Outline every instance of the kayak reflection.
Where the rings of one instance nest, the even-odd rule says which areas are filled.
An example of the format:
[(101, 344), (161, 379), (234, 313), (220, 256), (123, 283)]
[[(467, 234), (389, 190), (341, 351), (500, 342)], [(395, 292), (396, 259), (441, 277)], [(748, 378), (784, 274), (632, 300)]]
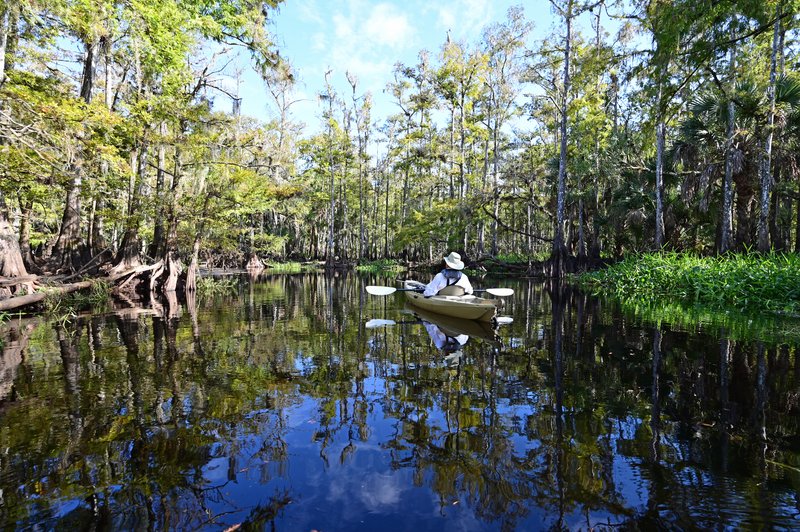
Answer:
[(477, 338), (492, 343), (500, 343), (500, 338), (495, 327), (493, 327), (491, 323), (464, 319), (447, 316), (423, 310), (407, 302), (406, 309), (412, 312), (416, 317), (425, 322), (435, 325), (446, 336), (454, 338), (463, 335), (473, 338)]
[(409, 304), (406, 308), (412, 311), (422, 322), (435, 347), (445, 353), (445, 362), (449, 365), (454, 365), (459, 362), (463, 353), (463, 348), (472, 337), (494, 344), (500, 345), (500, 338), (495, 329), (488, 323), (461, 319), (429, 312)]

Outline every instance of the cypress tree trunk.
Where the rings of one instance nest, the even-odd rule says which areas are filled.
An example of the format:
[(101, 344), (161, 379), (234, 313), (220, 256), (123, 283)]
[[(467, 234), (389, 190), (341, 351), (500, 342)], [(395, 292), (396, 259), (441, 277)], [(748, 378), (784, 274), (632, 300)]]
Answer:
[[(492, 179), (493, 189), (493, 212), (494, 216), (491, 227), (492, 233), (492, 255), (496, 257), (499, 251), (499, 230), (498, 225), (500, 201), (498, 187), (498, 132), (499, 126), (496, 118), (492, 130), (493, 140), (492, 171), (493, 175)], [(512, 221), (512, 228), (514, 226)]]
[[(593, 190), (593, 205), (591, 215), (587, 217), (587, 224), (590, 228), (588, 256), (592, 259), (599, 259), (601, 251), (599, 232), (599, 227), (597, 221), (600, 203), (599, 198), (599, 191), (601, 175), (601, 166), (600, 135), (595, 136), (594, 157), (595, 161), (595, 178)], [(596, 58), (599, 64), (600, 58), (601, 36), (601, 14), (602, 10), (598, 8), (596, 16), (596, 38), (595, 42), (596, 50)], [(601, 94), (603, 73), (599, 73), (596, 82), (596, 88), (597, 94)]]
[[(167, 124), (163, 120), (159, 126), (161, 135), (157, 153), (156, 188), (155, 197), (160, 198), (164, 197), (165, 182), (166, 152), (165, 138), (167, 133)], [(165, 251), (164, 209), (163, 203), (160, 200), (156, 208), (156, 216), (154, 222), (154, 231), (153, 240), (150, 247), (149, 254), (153, 257), (162, 257)]]
[(10, 7), (4, 3), (3, 7), (0, 7), (0, 87), (4, 84), (6, 77), (6, 54), (8, 42), (8, 37), (11, 27), (11, 22), (12, 20)]
[[(733, 193), (733, 147), (735, 128), (735, 107), (734, 100), (735, 80), (736, 46), (732, 44), (729, 53), (729, 89), (730, 93), (728, 97), (727, 110), (726, 150), (725, 163), (725, 173), (723, 181), (723, 197), (721, 217), (721, 225), (719, 249), (719, 253), (725, 253), (731, 249)], [(735, 24), (731, 31), (731, 40), (735, 42), (736, 34)], [(736, 23), (735, 19), (732, 24)]]
[[(13, 227), (9, 221), (4, 197), (0, 192), (0, 276), (13, 278), (27, 276), (28, 274), (24, 264), (18, 241), (15, 234)], [(16, 294), (24, 293), (28, 294), (33, 293), (34, 289), (33, 281), (14, 286)]]
[(739, 174), (735, 182), (736, 190), (736, 195), (735, 204), (736, 214), (735, 245), (736, 249), (741, 250), (752, 244), (753, 226), (752, 213), (755, 196), (755, 191), (753, 187), (752, 181), (755, 181), (753, 175), (748, 172), (748, 174)]
[[(67, 195), (62, 219), (60, 232), (53, 251), (53, 261), (59, 269), (75, 272), (84, 264), (84, 243), (81, 238), (80, 226), (81, 222), (81, 204), (80, 197), (83, 180), (83, 169), (80, 162), (72, 162), (70, 171), (74, 177), (67, 190)], [(94, 62), (96, 43), (90, 42), (84, 42), (85, 54), (80, 92), (80, 96), (87, 104), (91, 103), (94, 77)], [(83, 133), (76, 135), (76, 141), (80, 144)]]
[(81, 256), (83, 244), (81, 238), (80, 228), (81, 218), (81, 205), (80, 196), (82, 184), (82, 170), (78, 164), (72, 164), (70, 171), (73, 175), (73, 179), (67, 191), (64, 211), (62, 215), (60, 232), (54, 247), (52, 257), (54, 265), (59, 269), (74, 272), (81, 268)]
[(21, 205), (20, 227), (19, 229), (20, 233), (19, 244), (22, 259), (27, 269), (31, 271), (37, 271), (38, 269), (34, 261), (30, 244), (30, 216), (34, 201), (30, 200)]
[(780, 225), (781, 196), (778, 190), (778, 186), (781, 180), (781, 173), (779, 168), (775, 168), (772, 179), (773, 184), (775, 189), (772, 194), (768, 226), (769, 225), (770, 240), (772, 248), (779, 251), (784, 249), (784, 244)]
[(767, 120), (767, 130), (763, 148), (763, 154), (760, 172), (761, 193), (760, 198), (760, 211), (758, 225), (758, 251), (767, 252), (770, 248), (768, 220), (769, 220), (770, 204), (772, 189), (771, 158), (776, 101), (775, 96), (776, 73), (777, 67), (777, 57), (781, 26), (780, 21), (782, 2), (779, 1), (776, 6), (775, 21), (774, 25), (769, 84), (767, 90), (767, 96), (770, 107)]
[[(155, 290), (162, 276), (167, 275), (161, 289), (163, 293), (167, 294), (176, 290), (180, 274), (183, 270), (178, 254), (178, 237), (177, 233), (178, 217), (177, 209), (178, 205), (178, 189), (182, 173), (182, 154), (180, 148), (176, 148), (174, 159), (174, 174), (169, 196), (169, 209), (165, 250), (162, 260), (162, 266), (153, 274), (150, 285), (151, 291)], [(186, 124), (182, 123), (180, 128), (179, 142), (183, 142)]]
[(388, 176), (385, 175), (383, 176), (386, 181), (385, 203), (384, 214), (384, 259), (389, 257), (388, 253), (389, 223), (389, 181)]
[(586, 258), (585, 233), (584, 232), (584, 204), (582, 196), (578, 202), (578, 256), (580, 259), (581, 263), (584, 263)]
[(567, 142), (568, 102), (570, 87), (570, 53), (572, 30), (572, 12), (573, 2), (570, 0), (567, 5), (567, 9), (564, 15), (566, 27), (563, 78), (563, 92), (561, 106), (560, 129), (560, 144), (559, 167), (557, 185), (556, 214), (556, 225), (552, 248), (553, 276), (560, 277), (564, 272), (564, 263), (567, 253), (564, 238), (565, 208), (567, 161)]
[(91, 102), (92, 98), (92, 93), (94, 82), (94, 62), (96, 43), (94, 42), (84, 42), (85, 55), (82, 77), (80, 96), (87, 104)]
[[(663, 164), (666, 126), (663, 120), (663, 111), (659, 109), (659, 121), (656, 127), (656, 161), (655, 184), (656, 207), (655, 216), (655, 240), (654, 242), (656, 250), (660, 250), (664, 243), (663, 193)], [(661, 99), (661, 90), (659, 90), (659, 103)]]
[(123, 238), (115, 260), (114, 271), (124, 271), (139, 266), (141, 262), (139, 247), (140, 243), (138, 233), (141, 225), (142, 217), (140, 211), (141, 197), (143, 193), (144, 172), (146, 168), (148, 153), (148, 144), (146, 139), (142, 139), (139, 149), (136, 153), (136, 159), (135, 174), (130, 185), (128, 209)]
[[(484, 160), (481, 185), (481, 192), (485, 197), (486, 191), (487, 193), (486, 187), (488, 180), (488, 138), (484, 142), (484, 153), (483, 151)], [(483, 220), (480, 220), (477, 229), (477, 251), (478, 255), (483, 255), (485, 249), (484, 245), (485, 231), (485, 224)]]

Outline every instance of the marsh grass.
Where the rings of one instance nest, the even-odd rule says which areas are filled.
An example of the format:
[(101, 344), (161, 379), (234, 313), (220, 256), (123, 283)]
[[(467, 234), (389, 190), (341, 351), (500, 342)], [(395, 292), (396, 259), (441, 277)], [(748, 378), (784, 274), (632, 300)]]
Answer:
[(96, 310), (100, 311), (110, 302), (111, 287), (108, 283), (101, 281), (95, 281), (88, 290), (83, 290), (71, 293), (66, 295), (53, 292), (46, 297), (43, 302), (44, 312), (51, 318), (63, 323), (65, 321), (74, 318), (79, 311), (90, 307)]
[(701, 307), (712, 310), (733, 310), (750, 315), (765, 314), (800, 317), (800, 256), (792, 254), (732, 254), (719, 257), (701, 257), (689, 254), (669, 253), (655, 253), (633, 256), (600, 271), (583, 274), (578, 278), (580, 285), (596, 293), (614, 296), (629, 306), (649, 307), (655, 304), (663, 304)]

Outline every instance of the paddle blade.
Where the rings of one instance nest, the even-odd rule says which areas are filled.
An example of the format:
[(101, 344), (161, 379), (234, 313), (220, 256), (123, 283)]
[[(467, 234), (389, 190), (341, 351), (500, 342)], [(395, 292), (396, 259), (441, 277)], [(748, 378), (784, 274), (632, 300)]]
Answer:
[(367, 321), (365, 325), (366, 328), (375, 328), (383, 326), (395, 325), (397, 323), (393, 320), (381, 319), (372, 319)]
[(510, 296), (514, 294), (514, 290), (509, 288), (491, 288), (484, 290), (488, 293), (497, 296), (503, 297)]
[(513, 318), (509, 316), (499, 316), (496, 318), (498, 326), (499, 325), (504, 325), (509, 324), (513, 322)]
[(382, 296), (389, 295), (397, 291), (397, 289), (393, 287), (383, 286), (367, 286), (366, 290), (369, 294), (374, 295)]

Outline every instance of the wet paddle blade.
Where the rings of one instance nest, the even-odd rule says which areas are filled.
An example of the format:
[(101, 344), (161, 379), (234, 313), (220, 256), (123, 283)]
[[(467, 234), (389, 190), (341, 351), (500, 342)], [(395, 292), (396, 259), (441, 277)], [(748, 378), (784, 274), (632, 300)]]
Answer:
[(366, 290), (369, 294), (382, 296), (389, 295), (397, 291), (397, 289), (392, 287), (384, 286), (367, 286)]
[(510, 296), (514, 294), (514, 290), (509, 288), (491, 288), (484, 290), (488, 293), (496, 296), (503, 297)]
[(509, 316), (498, 316), (496, 319), (498, 325), (504, 325), (509, 324), (513, 322), (513, 318)]
[(365, 325), (366, 328), (375, 328), (385, 326), (395, 325), (397, 323), (393, 320), (381, 319), (372, 319), (367, 321)]

